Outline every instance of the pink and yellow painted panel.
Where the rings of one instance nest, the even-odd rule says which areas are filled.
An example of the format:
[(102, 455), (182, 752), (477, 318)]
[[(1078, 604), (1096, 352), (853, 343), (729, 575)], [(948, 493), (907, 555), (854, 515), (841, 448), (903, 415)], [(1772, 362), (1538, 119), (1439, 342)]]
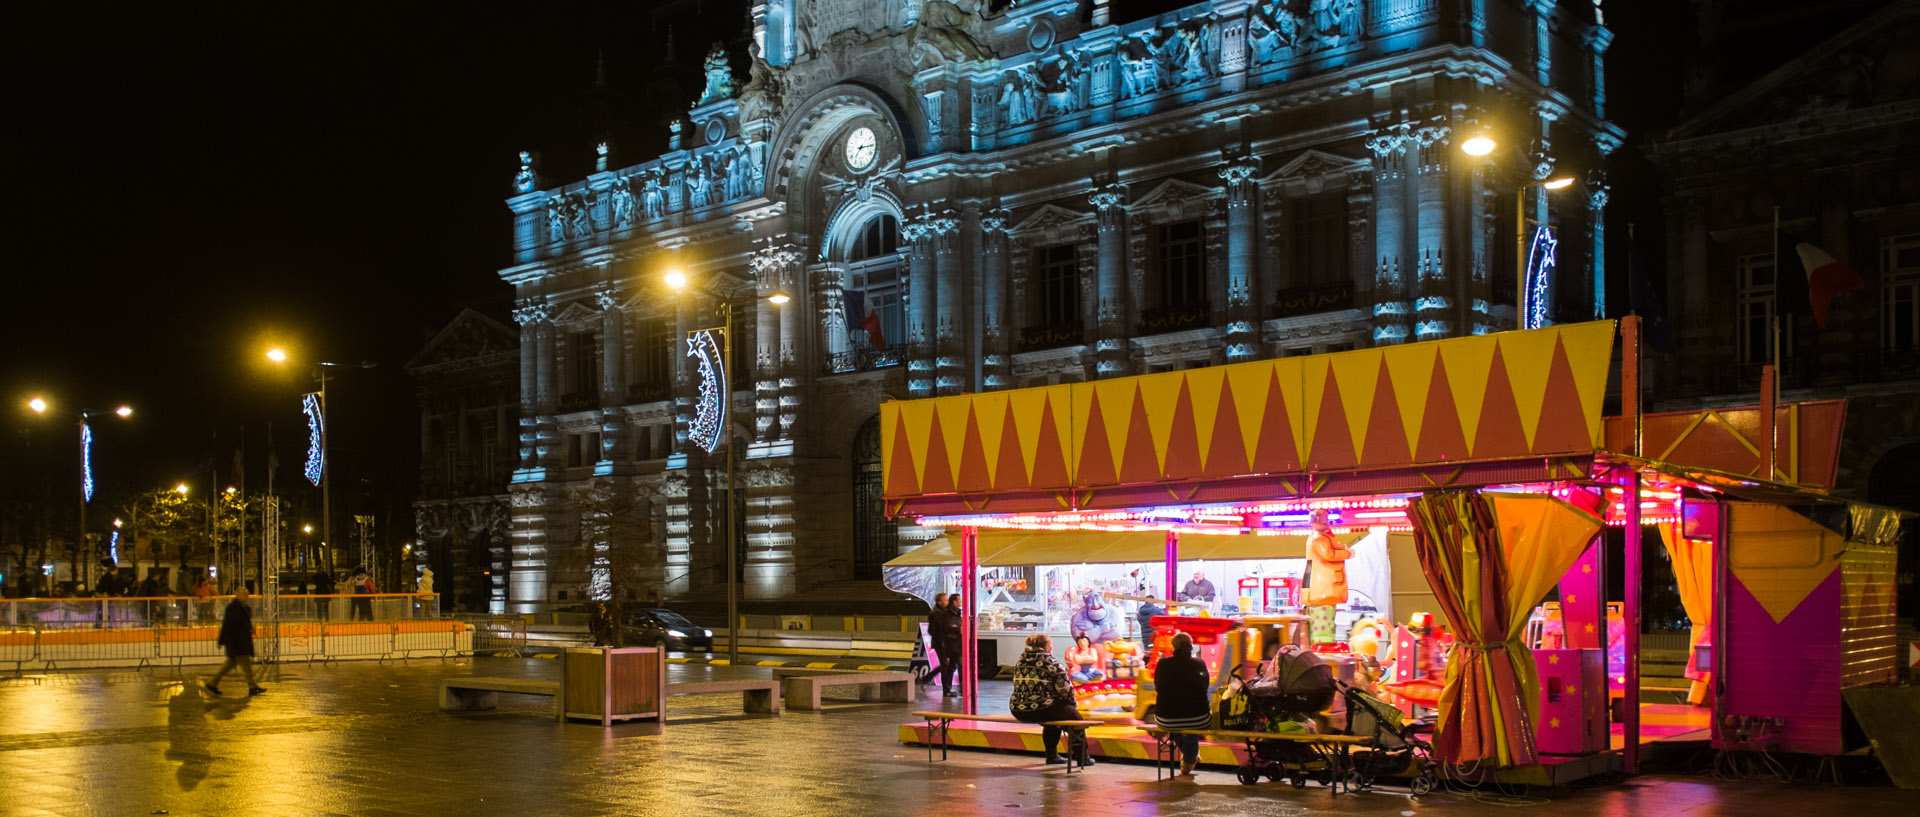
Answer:
[(1533, 330), (1019, 390), (885, 403), (880, 407), (886, 496), (891, 499), (939, 494), (975, 495), (1228, 478), (1253, 474), (1348, 470), (1519, 458), (1590, 451), (1602, 446), (1602, 410), (1615, 324), (1603, 321)]

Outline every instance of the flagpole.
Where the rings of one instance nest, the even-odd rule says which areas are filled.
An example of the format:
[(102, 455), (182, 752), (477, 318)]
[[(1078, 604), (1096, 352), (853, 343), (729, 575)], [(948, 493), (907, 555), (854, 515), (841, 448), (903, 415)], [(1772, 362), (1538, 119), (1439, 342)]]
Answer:
[(1768, 439), (1769, 452), (1766, 458), (1767, 468), (1761, 476), (1769, 481), (1773, 480), (1773, 463), (1777, 462), (1778, 450), (1778, 429), (1771, 412), (1780, 400), (1780, 382), (1782, 378), (1780, 312), (1783, 305), (1783, 274), (1785, 263), (1780, 244), (1780, 207), (1776, 204), (1773, 208), (1773, 230), (1775, 298), (1771, 317), (1772, 341), (1772, 375), (1769, 379), (1772, 393), (1764, 396), (1763, 404), (1767, 406), (1769, 413), (1763, 420), (1769, 432)]

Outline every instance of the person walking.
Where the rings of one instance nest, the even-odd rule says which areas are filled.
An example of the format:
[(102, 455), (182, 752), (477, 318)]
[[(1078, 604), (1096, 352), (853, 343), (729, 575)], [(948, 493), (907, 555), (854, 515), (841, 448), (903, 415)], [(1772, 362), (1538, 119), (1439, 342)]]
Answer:
[(313, 586), (312, 593), (319, 598), (314, 599), (318, 615), (321, 620), (330, 620), (330, 611), (333, 600), (331, 597), (336, 593), (336, 587), (331, 571), (317, 570), (313, 574), (312, 582)]
[(191, 591), (191, 595), (195, 598), (195, 617), (197, 621), (207, 621), (212, 619), (213, 612), (211, 599), (213, 594), (213, 588), (206, 574), (201, 572)]
[[(1063, 664), (1052, 652), (1051, 638), (1043, 633), (1036, 633), (1026, 639), (1026, 648), (1015, 666), (1013, 674), (1013, 691), (1009, 699), (1009, 708), (1012, 715), (1022, 722), (1041, 723), (1043, 744), (1046, 753), (1045, 764), (1056, 764), (1064, 762), (1057, 749), (1062, 729), (1044, 724), (1050, 721), (1080, 720), (1081, 716), (1076, 707), (1072, 683)], [(1075, 761), (1084, 767), (1093, 765), (1083, 732), (1075, 735), (1069, 747)]]
[(364, 568), (357, 568), (351, 582), (353, 596), (351, 617), (356, 620), (373, 621), (373, 614), (372, 595), (374, 591), (373, 582)]
[(249, 594), (244, 586), (235, 589), (233, 599), (226, 608), (217, 643), (224, 648), (228, 660), (211, 680), (205, 683), (206, 690), (216, 695), (220, 695), (219, 682), (238, 665), (248, 685), (248, 696), (257, 695), (266, 691), (255, 682), (252, 664), (254, 653), (253, 630), (251, 611), (248, 605)]
[[(1171, 731), (1188, 730), (1195, 731), (1206, 730), (1213, 725), (1209, 694), (1210, 674), (1204, 662), (1192, 656), (1193, 641), (1189, 633), (1175, 634), (1171, 643), (1171, 654), (1160, 659), (1155, 665), (1154, 680), (1156, 690), (1155, 719), (1160, 728)], [(1181, 753), (1180, 776), (1189, 777), (1193, 775), (1198, 760), (1199, 738), (1198, 734), (1173, 734), (1171, 738)]]
[(963, 643), (961, 611), (951, 602), (958, 599), (959, 594), (936, 594), (935, 606), (928, 616), (934, 649), (939, 663), (936, 673), (940, 681), (944, 697), (956, 697), (960, 694), (953, 689), (953, 680), (959, 675)]

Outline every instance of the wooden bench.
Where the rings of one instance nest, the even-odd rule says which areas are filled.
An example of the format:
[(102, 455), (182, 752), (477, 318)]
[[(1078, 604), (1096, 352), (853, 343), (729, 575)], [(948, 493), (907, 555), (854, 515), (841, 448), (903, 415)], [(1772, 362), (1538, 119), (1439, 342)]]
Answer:
[[(951, 723), (957, 720), (982, 722), (1027, 724), (1056, 727), (1069, 735), (1069, 747), (1077, 737), (1083, 744), (1086, 740), (1085, 731), (1090, 727), (1106, 725), (1102, 720), (1073, 720), (1051, 721), (1037, 723), (1021, 720), (1010, 714), (997, 714), (975, 715), (945, 711), (930, 710), (926, 711), (913, 711), (913, 715), (923, 718), (927, 722), (929, 762), (933, 761), (932, 752), (933, 748), (932, 735), (936, 732), (940, 735), (941, 761), (947, 760), (950, 743), (949, 735)], [(1074, 753), (1070, 750), (1066, 756), (1066, 772), (1071, 774), (1075, 765)]]
[(1155, 758), (1156, 781), (1163, 779), (1163, 771), (1171, 771), (1177, 751), (1172, 739), (1174, 735), (1193, 735), (1205, 739), (1209, 732), (1202, 730), (1170, 730), (1157, 727), (1143, 727), (1144, 732), (1156, 740)]
[(777, 680), (745, 679), (692, 682), (668, 685), (666, 695), (685, 695), (741, 692), (743, 696), (743, 711), (749, 713), (779, 715), (781, 700), (780, 692), (781, 682)]
[(913, 675), (907, 672), (885, 671), (851, 671), (792, 668), (778, 668), (773, 670), (774, 679), (784, 685), (784, 706), (789, 709), (818, 710), (822, 708), (823, 692), (830, 687), (859, 686), (858, 700), (908, 703), (913, 700)]
[(490, 710), (498, 707), (498, 693), (548, 696), (555, 698), (556, 721), (564, 721), (565, 708), (560, 681), (497, 677), (468, 676), (470, 677), (445, 679), (440, 686), (440, 709), (451, 711), (471, 711)]

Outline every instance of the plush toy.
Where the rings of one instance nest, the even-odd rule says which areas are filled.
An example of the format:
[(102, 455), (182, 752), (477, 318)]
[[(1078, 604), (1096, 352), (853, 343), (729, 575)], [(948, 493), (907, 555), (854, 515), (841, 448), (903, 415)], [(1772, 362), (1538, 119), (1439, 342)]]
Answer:
[(1120, 638), (1123, 634), (1121, 618), (1102, 603), (1099, 592), (1089, 592), (1084, 595), (1082, 605), (1072, 616), (1069, 629), (1076, 634), (1085, 634), (1093, 644), (1097, 645)]

